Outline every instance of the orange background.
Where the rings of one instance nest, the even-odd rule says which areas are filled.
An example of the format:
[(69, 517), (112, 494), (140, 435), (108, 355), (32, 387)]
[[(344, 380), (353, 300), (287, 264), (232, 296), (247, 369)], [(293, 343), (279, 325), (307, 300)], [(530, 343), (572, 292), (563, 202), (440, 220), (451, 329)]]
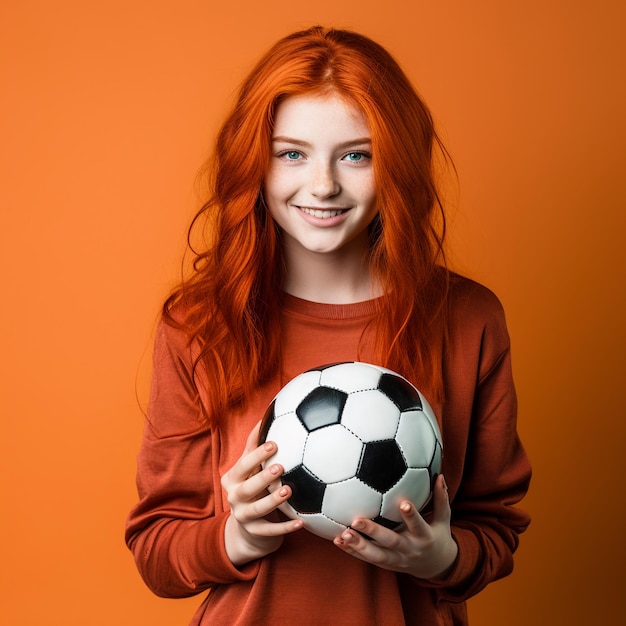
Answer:
[(460, 173), (460, 191), (451, 194), (452, 265), (497, 291), (508, 313), (520, 401), (520, 429), (536, 469), (532, 490), (525, 504), (535, 520), (523, 539), (514, 575), (493, 585), (469, 605), (476, 626), (499, 626), (615, 624), (624, 613), (624, 470), (625, 236), (624, 2), (567, 0), (484, 0), (316, 2), (176, 0), (4, 0), (0, 6), (1, 160), (2, 375), (0, 622), (8, 625), (61, 624), (71, 626), (186, 624), (200, 600), (156, 599), (142, 584), (121, 538), (126, 514), (135, 501), (134, 471), (143, 418), (134, 394), (137, 371), (139, 396), (145, 398), (150, 337), (160, 302), (177, 276), (187, 224), (198, 202), (193, 180), (236, 86), (254, 61), (279, 36), (314, 23), (349, 27), (374, 37), (394, 53), (431, 106)]

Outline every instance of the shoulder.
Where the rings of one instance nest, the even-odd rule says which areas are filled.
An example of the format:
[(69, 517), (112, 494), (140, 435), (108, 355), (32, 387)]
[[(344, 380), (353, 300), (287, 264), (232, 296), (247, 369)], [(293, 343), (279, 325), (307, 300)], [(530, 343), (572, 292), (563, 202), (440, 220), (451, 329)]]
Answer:
[(504, 309), (501, 302), (494, 292), (485, 286), (469, 278), (451, 272), (449, 276), (448, 309), (452, 321), (462, 321), (464, 326), (495, 326), (505, 325), (505, 318)]
[(188, 325), (188, 317), (185, 310), (180, 305), (171, 309), (163, 311), (158, 319), (154, 336), (153, 349), (153, 367), (156, 372), (165, 370), (176, 374), (179, 378), (191, 381), (194, 377), (194, 364), (199, 353), (197, 342), (193, 341)]
[(448, 338), (450, 354), (464, 362), (468, 360), (479, 363), (479, 374), (483, 375), (510, 350), (510, 340), (503, 307), (500, 300), (489, 288), (468, 278), (451, 273), (448, 296), (449, 334)]
[(461, 309), (465, 312), (473, 312), (486, 315), (503, 312), (503, 308), (499, 299), (493, 291), (484, 285), (469, 278), (453, 272), (449, 272), (449, 303), (453, 309)]
[(150, 393), (147, 414), (151, 437), (159, 439), (204, 431), (202, 405), (197, 383), (198, 370), (195, 366), (196, 354), (188, 334), (178, 320), (166, 315), (161, 315), (157, 325), (154, 339)]
[(156, 327), (154, 346), (155, 355), (162, 353), (176, 353), (183, 354), (188, 352), (189, 344), (188, 335), (184, 329), (183, 320), (180, 316), (169, 316), (166, 314), (161, 314)]
[(180, 302), (176, 302), (172, 304), (167, 303), (163, 308), (157, 321), (155, 341), (155, 347), (165, 347), (184, 352), (188, 352), (192, 342), (191, 323), (191, 307), (187, 306)]

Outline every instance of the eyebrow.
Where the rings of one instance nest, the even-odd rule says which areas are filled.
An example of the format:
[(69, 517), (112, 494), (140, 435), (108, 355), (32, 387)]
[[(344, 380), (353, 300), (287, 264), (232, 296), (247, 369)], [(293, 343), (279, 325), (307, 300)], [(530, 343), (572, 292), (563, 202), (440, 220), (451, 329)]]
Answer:
[[(308, 148), (312, 147), (310, 143), (306, 141), (281, 135), (279, 136), (272, 137), (272, 143), (277, 142), (291, 144)], [(365, 137), (363, 138), (359, 138), (341, 143), (337, 147), (341, 149), (352, 146), (367, 144), (371, 144), (371, 137)]]

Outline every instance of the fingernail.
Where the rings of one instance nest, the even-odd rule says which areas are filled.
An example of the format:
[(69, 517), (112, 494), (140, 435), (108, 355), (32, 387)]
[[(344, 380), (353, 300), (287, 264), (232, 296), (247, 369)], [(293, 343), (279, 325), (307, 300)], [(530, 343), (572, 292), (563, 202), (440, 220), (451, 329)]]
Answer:
[(352, 525), (353, 528), (358, 530), (364, 528), (364, 524), (363, 520), (355, 520), (353, 524)]
[(280, 469), (281, 468), (277, 465), (273, 465), (269, 468), (271, 474), (276, 475), (279, 473)]
[(282, 487), (279, 491), (279, 495), (282, 497), (284, 497), (288, 494), (288, 490), (286, 487)]
[(269, 451), (273, 450), (273, 446), (274, 447), (272, 442), (266, 442), (264, 446), (264, 449), (267, 451)]

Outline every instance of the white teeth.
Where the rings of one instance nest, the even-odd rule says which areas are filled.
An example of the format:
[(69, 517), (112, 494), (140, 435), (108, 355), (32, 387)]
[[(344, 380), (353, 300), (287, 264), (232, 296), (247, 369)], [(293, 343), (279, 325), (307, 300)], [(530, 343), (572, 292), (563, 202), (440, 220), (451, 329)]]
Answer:
[(331, 218), (343, 213), (345, 210), (330, 210), (312, 209), (305, 207), (299, 207), (305, 213), (315, 217), (324, 219), (327, 218)]

